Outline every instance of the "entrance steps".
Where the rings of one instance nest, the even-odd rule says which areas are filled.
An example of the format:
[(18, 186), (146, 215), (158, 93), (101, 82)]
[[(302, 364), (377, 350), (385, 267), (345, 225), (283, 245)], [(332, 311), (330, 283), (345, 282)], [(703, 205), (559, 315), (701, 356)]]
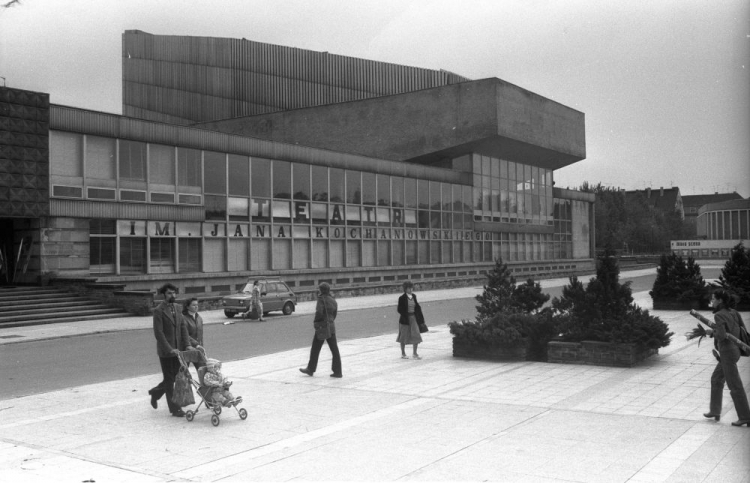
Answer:
[(88, 320), (105, 319), (117, 317), (124, 317), (132, 315), (122, 309), (110, 307), (96, 300), (91, 299), (53, 287), (42, 287), (22, 286), (8, 287), (0, 286), (0, 327), (16, 327)]

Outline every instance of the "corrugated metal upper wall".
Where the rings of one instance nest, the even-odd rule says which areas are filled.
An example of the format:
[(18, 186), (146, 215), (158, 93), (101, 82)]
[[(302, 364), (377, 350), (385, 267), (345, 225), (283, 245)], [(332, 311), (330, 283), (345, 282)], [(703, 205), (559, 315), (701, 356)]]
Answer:
[(471, 80), (446, 71), (424, 69), (238, 39), (179, 36), (162, 36), (131, 30), (123, 33), (123, 115), (127, 116), (180, 124), (231, 118), (401, 93)]

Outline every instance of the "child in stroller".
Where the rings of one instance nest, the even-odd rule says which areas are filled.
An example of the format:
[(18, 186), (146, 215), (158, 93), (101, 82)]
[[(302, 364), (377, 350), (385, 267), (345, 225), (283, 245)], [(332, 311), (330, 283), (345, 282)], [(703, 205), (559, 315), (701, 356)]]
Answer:
[(219, 406), (230, 407), (235, 406), (242, 402), (242, 398), (233, 396), (229, 389), (232, 384), (230, 380), (221, 373), (222, 362), (216, 359), (210, 358), (206, 360), (206, 366), (199, 369), (199, 377), (201, 380), (201, 386), (200, 390), (205, 400), (212, 406)]

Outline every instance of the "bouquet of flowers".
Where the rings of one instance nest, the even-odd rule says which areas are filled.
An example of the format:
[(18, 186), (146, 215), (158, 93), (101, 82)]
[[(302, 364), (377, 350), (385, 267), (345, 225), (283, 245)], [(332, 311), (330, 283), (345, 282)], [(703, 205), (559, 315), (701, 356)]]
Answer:
[(708, 335), (705, 329), (702, 325), (698, 324), (693, 330), (685, 333), (687, 340), (692, 340), (699, 337), (698, 345), (699, 347), (702, 340)]

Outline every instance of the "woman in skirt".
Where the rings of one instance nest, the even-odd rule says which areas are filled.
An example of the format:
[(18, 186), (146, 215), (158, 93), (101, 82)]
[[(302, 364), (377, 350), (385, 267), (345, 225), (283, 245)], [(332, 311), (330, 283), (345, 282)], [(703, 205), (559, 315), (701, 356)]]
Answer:
[(399, 332), (397, 340), (401, 345), (402, 359), (408, 359), (405, 350), (407, 344), (413, 345), (413, 359), (421, 359), (417, 351), (418, 344), (422, 342), (422, 338), (418, 326), (418, 320), (425, 321), (421, 309), (416, 296), (413, 292), (413, 283), (410, 281), (404, 281), (403, 286), (404, 294), (399, 297), (397, 310), (400, 315), (399, 324)]

